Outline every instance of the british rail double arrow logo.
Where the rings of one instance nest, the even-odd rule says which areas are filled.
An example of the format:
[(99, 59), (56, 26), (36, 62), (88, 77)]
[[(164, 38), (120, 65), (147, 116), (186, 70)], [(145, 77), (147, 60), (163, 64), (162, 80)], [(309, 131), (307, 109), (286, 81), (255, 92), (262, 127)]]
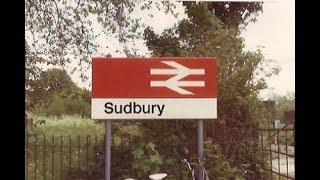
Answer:
[(195, 94), (185, 89), (181, 88), (182, 87), (204, 87), (206, 82), (202, 81), (186, 81), (180, 80), (190, 75), (204, 75), (206, 70), (202, 69), (191, 69), (184, 66), (176, 62), (172, 61), (161, 61), (161, 62), (170, 66), (174, 68), (175, 69), (150, 69), (150, 74), (153, 75), (176, 75), (165, 81), (150, 81), (150, 87), (165, 87), (170, 89), (180, 94), (185, 95), (190, 95)]

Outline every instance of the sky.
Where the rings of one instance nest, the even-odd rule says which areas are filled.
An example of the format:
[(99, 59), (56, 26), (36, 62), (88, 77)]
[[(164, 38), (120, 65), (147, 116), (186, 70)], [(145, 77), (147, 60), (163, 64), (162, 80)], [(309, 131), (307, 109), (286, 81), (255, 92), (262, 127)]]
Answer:
[[(265, 99), (269, 97), (273, 93), (281, 95), (286, 95), (286, 93), (291, 93), (295, 91), (295, 16), (295, 5), (294, 0), (266, 0), (263, 5), (263, 12), (258, 17), (256, 23), (250, 23), (242, 33), (241, 35), (245, 40), (245, 50), (256, 50), (258, 46), (263, 46), (262, 53), (264, 54), (265, 58), (274, 60), (281, 69), (280, 73), (276, 76), (267, 79), (268, 88), (260, 93), (261, 97)], [(154, 19), (147, 17), (142, 13), (134, 15), (138, 17), (142, 17), (144, 23), (153, 27), (156, 33), (161, 33), (164, 29), (172, 26), (180, 20), (187, 17), (183, 13), (183, 6), (177, 6), (177, 10), (182, 12), (177, 19), (170, 15), (165, 15), (164, 12), (153, 11)], [(124, 53), (116, 52), (116, 50), (122, 47), (115, 38), (105, 37), (101, 37), (97, 40), (101, 47), (95, 56), (99, 56), (100, 53), (104, 54), (111, 53), (113, 57), (125, 57)], [(71, 77), (79, 86), (83, 87), (90, 88), (91, 77), (91, 69), (89, 69), (87, 73), (89, 76), (89, 81), (84, 83), (79, 79), (79, 75), (75, 73)], [(135, 42), (140, 54), (148, 55), (148, 50), (143, 41)], [(97, 24), (94, 29), (98, 32), (102, 29)]]
[(275, 60), (276, 64), (280, 66), (281, 70), (277, 76), (267, 79), (267, 81), (269, 88), (261, 93), (262, 96), (267, 97), (271, 92), (285, 96), (287, 92), (295, 92), (295, 4), (294, 0), (275, 0), (270, 2), (265, 2), (263, 6), (263, 12), (257, 19), (256, 23), (249, 24), (246, 31), (242, 33), (242, 37), (245, 37), (246, 50), (254, 50), (258, 46), (265, 46), (262, 50), (266, 58)]

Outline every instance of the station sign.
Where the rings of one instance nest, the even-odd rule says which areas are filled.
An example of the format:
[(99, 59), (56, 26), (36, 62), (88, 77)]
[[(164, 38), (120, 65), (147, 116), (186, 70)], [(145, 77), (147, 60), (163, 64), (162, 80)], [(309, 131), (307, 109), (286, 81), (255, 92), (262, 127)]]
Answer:
[(92, 63), (92, 109), (91, 113), (92, 119), (213, 119), (217, 118), (217, 66), (215, 58), (184, 58), (164, 57), (162, 58), (93, 58)]

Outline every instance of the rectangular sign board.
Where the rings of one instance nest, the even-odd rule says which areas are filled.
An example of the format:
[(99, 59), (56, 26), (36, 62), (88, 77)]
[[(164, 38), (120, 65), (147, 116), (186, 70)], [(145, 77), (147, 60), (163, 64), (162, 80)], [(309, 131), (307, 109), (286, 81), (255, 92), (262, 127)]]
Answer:
[(92, 65), (92, 119), (213, 119), (217, 118), (217, 67), (215, 58), (172, 58), (174, 57), (166, 58), (93, 58)]

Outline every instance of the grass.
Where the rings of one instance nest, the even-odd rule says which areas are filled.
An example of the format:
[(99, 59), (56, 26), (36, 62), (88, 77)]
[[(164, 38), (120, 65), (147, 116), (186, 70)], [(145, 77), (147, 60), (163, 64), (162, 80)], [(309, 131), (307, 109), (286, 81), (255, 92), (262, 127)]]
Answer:
[[(65, 115), (60, 118), (52, 116), (45, 116), (30, 114), (30, 116), (33, 120), (34, 127), (30, 129), (30, 133), (34, 134), (61, 135), (70, 135), (74, 136), (83, 135), (87, 136), (88, 135), (92, 135), (92, 136), (96, 135), (100, 137), (104, 135), (105, 129), (104, 121), (93, 120), (89, 118), (84, 118), (80, 116), (76, 115)], [(120, 121), (115, 121), (112, 123), (113, 133), (120, 135), (121, 133), (130, 134), (135, 136), (139, 135), (139, 125), (136, 123), (131, 123)]]
[[(31, 130), (31, 133), (38, 134), (45, 134), (52, 135), (50, 134), (61, 135), (97, 135), (99, 136), (104, 134), (104, 128), (103, 124), (95, 122), (95, 121), (87, 118), (83, 118), (79, 116), (75, 115), (69, 116), (63, 116), (62, 118), (41, 116), (31, 115), (31, 116), (34, 120), (34, 126)], [(44, 123), (39, 123), (42, 121)]]
[[(52, 175), (58, 176), (62, 175), (65, 179), (75, 179), (68, 175), (69, 167), (75, 168), (75, 172), (77, 176), (77, 166), (80, 161), (80, 169), (87, 172), (87, 154), (89, 154), (89, 172), (99, 171), (103, 172), (103, 169), (95, 169), (96, 162), (95, 158), (97, 158), (97, 164), (100, 168), (102, 156), (95, 153), (98, 152), (103, 151), (103, 141), (105, 130), (104, 121), (96, 121), (89, 118), (85, 118), (75, 115), (67, 116), (63, 116), (60, 118), (30, 114), (30, 116), (33, 120), (34, 126), (29, 130), (29, 134), (37, 134), (38, 136), (29, 135), (27, 139), (28, 149), (26, 152), (28, 159), (26, 165), (28, 172), (27, 176), (31, 179), (35, 179), (35, 167), (37, 167), (37, 178), (51, 178)], [(138, 124), (120, 121), (112, 123), (114, 141), (114, 145), (121, 145), (121, 135), (124, 131), (125, 134), (138, 135), (139, 133), (139, 128)], [(127, 155), (131, 153), (130, 149), (125, 147), (121, 149), (116, 148), (113, 152), (114, 156), (119, 158), (125, 154)], [(124, 165), (115, 160), (115, 167), (121, 169)], [(55, 165), (53, 169), (51, 165), (53, 162)], [(96, 135), (97, 137), (97, 141), (93, 140)], [(61, 169), (60, 164), (62, 164), (62, 172)], [(69, 159), (70, 161), (72, 165), (69, 164)], [(44, 170), (44, 163), (46, 167)]]

